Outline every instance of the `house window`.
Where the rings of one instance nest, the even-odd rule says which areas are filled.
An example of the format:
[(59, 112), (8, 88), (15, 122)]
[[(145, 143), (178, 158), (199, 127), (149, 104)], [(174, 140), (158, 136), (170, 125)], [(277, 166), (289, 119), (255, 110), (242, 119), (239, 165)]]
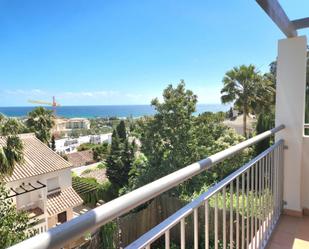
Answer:
[(58, 177), (53, 177), (55, 178), (51, 178), (47, 180), (47, 188), (48, 192), (55, 190), (59, 188), (59, 184)]
[(58, 214), (57, 217), (58, 219), (58, 223), (63, 223), (67, 221), (67, 212), (65, 211), (63, 212)]

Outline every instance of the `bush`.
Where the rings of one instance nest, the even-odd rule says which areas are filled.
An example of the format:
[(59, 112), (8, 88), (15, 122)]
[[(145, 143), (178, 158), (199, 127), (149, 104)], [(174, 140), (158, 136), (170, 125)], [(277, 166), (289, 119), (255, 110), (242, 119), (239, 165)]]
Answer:
[(81, 144), (77, 149), (79, 151), (83, 151), (92, 149), (99, 146), (100, 145), (88, 143), (83, 143), (85, 144)]
[(72, 185), (75, 191), (80, 195), (84, 202), (84, 203), (94, 207), (99, 200), (103, 200), (103, 201), (107, 202), (111, 200), (116, 196), (117, 196), (117, 193), (114, 193), (114, 189), (109, 181), (107, 180), (101, 184), (97, 182), (98, 181), (94, 178), (85, 178), (76, 176), (72, 176)]
[(106, 164), (105, 163), (101, 163), (96, 167), (99, 169), (105, 169), (106, 168)]

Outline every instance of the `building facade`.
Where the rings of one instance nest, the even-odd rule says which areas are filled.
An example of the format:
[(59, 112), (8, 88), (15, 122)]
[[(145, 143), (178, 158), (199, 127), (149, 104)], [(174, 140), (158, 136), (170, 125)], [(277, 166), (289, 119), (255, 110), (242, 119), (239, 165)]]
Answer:
[(54, 128), (53, 126), (52, 132), (57, 135), (60, 134), (64, 133), (66, 135), (68, 134), (74, 130), (86, 129), (90, 129), (90, 122), (88, 119), (84, 118), (74, 118), (68, 119), (60, 118), (56, 118), (55, 121)]
[[(16, 165), (12, 175), (4, 179), (7, 188), (10, 192), (9, 197), (13, 199), (17, 209), (27, 211), (30, 218), (30, 223), (37, 233), (44, 232), (51, 228), (67, 221), (73, 218), (73, 208), (81, 205), (83, 201), (72, 187), (71, 174), (72, 165), (35, 137), (35, 134), (21, 134), (20, 137), (24, 146), (24, 162)], [(0, 137), (0, 146), (4, 146), (6, 141), (4, 137)]]

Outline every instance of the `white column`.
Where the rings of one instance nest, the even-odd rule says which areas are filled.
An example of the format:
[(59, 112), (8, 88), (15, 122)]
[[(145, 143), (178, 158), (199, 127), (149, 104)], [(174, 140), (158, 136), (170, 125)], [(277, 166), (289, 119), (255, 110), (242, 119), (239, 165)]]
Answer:
[(285, 144), (288, 148), (284, 152), (284, 199), (287, 204), (283, 207), (288, 211), (293, 211), (289, 213), (301, 214), (302, 209), (301, 202), (301, 178), (302, 156), (302, 141), (304, 130), (305, 89), (306, 79), (306, 54), (307, 40), (305, 36), (279, 40), (278, 45), (277, 72), (276, 106), (276, 125), (283, 124), (287, 127), (276, 135), (276, 140), (282, 138), (285, 140)]

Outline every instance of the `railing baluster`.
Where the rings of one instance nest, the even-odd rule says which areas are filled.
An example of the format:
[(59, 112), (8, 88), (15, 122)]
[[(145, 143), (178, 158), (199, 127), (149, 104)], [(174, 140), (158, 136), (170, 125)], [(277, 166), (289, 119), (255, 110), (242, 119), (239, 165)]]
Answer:
[(249, 216), (250, 201), (249, 194), (250, 178), (250, 170), (249, 168), (246, 174), (247, 178), (246, 195), (246, 248), (249, 249), (249, 244), (250, 240), (249, 235), (249, 227), (250, 229), (249, 222), (250, 221)]
[(265, 229), (265, 170), (266, 158), (264, 157), (262, 161), (262, 230), (261, 245), (264, 246)]
[(244, 190), (245, 186), (245, 173), (243, 173), (242, 176), (242, 191), (241, 189), (242, 197), (242, 213), (241, 228), (242, 226), (241, 231), (241, 248), (244, 249), (245, 245), (245, 229), (244, 224), (245, 208), (245, 202), (244, 204), (245, 198)]
[(181, 235), (181, 249), (185, 249), (185, 218), (182, 218), (180, 223)]
[(216, 193), (215, 196), (215, 210), (214, 225), (215, 229), (213, 230), (215, 230), (214, 232), (215, 234), (214, 233), (215, 237), (214, 235), (215, 239), (214, 237), (215, 241), (215, 249), (218, 249), (218, 193)]
[(150, 244), (146, 246), (145, 249), (151, 249), (151, 248)]
[(251, 169), (251, 193), (250, 191), (251, 197), (251, 206), (250, 204), (251, 208), (251, 230), (250, 228), (251, 232), (251, 249), (253, 249), (254, 241), (253, 242), (254, 234), (254, 173), (255, 165), (253, 165)]
[(277, 221), (278, 209), (278, 198), (277, 189), (278, 185), (277, 172), (278, 163), (279, 155), (278, 157), (279, 153), (278, 155), (279, 150), (276, 147), (276, 153), (274, 168), (274, 203), (275, 201), (274, 206), (274, 218), (275, 222)]
[(233, 249), (233, 243), (234, 245), (233, 236), (233, 202), (234, 204), (233, 199), (233, 180), (230, 184), (230, 249)]
[(277, 203), (276, 202), (277, 207), (277, 211), (276, 209), (277, 215), (276, 213), (277, 219), (278, 219), (280, 215), (280, 192), (279, 194), (280, 188), (280, 181), (279, 176), (280, 178), (279, 174), (280, 170), (281, 155), (280, 154), (281, 148), (279, 147), (277, 151), (278, 155), (278, 161), (276, 165), (276, 193), (277, 199), (276, 197)]
[(265, 226), (265, 234), (264, 241), (267, 241), (268, 228), (269, 222), (269, 190), (268, 186), (269, 182), (269, 176), (268, 172), (269, 164), (269, 160), (270, 158), (268, 153), (266, 157), (265, 174), (265, 217), (266, 221)]
[(236, 180), (236, 248), (239, 248), (239, 243), (240, 245), (239, 240), (239, 177), (237, 177)]
[(257, 221), (258, 217), (258, 172), (259, 160), (255, 165), (255, 187), (254, 196), (255, 200), (254, 204), (255, 208), (255, 228), (254, 232), (255, 236), (255, 248), (257, 249), (258, 247), (258, 225)]
[(280, 188), (278, 195), (279, 193), (279, 215), (281, 214), (282, 204), (282, 194), (281, 189), (283, 189), (282, 182), (283, 176), (282, 171), (283, 173), (283, 161), (284, 159), (282, 153), (282, 148), (280, 145), (281, 149), (280, 147), (280, 153), (281, 157), (279, 158), (281, 158), (280, 163), (278, 170), (279, 171), (278, 174), (279, 184), (278, 182), (279, 186), (279, 190)]
[(226, 249), (226, 187), (224, 187), (222, 191), (223, 199), (223, 234), (222, 232), (223, 236), (223, 249)]
[(208, 198), (205, 202), (205, 249), (209, 249), (209, 209)]
[(268, 239), (269, 232), (270, 218), (270, 171), (271, 157), (271, 153), (269, 153), (268, 156), (268, 161), (266, 171), (267, 169), (267, 183), (266, 187), (267, 191), (266, 199), (267, 203), (266, 204), (267, 208), (266, 213), (267, 211), (267, 221), (266, 238), (266, 242)]
[(258, 246), (260, 249), (262, 241), (263, 223), (262, 208), (262, 170), (263, 158), (262, 158), (259, 163), (259, 246)]
[(194, 249), (198, 249), (198, 208), (197, 208), (195, 209), (194, 210)]
[[(274, 200), (273, 181), (274, 157), (274, 151), (271, 152), (271, 157), (270, 174), (270, 213), (270, 221), (271, 219), (270, 227), (270, 231), (273, 229), (274, 219)], [(269, 232), (269, 237), (270, 235), (270, 233)]]
[(170, 230), (167, 230), (165, 233), (165, 249), (170, 249)]

